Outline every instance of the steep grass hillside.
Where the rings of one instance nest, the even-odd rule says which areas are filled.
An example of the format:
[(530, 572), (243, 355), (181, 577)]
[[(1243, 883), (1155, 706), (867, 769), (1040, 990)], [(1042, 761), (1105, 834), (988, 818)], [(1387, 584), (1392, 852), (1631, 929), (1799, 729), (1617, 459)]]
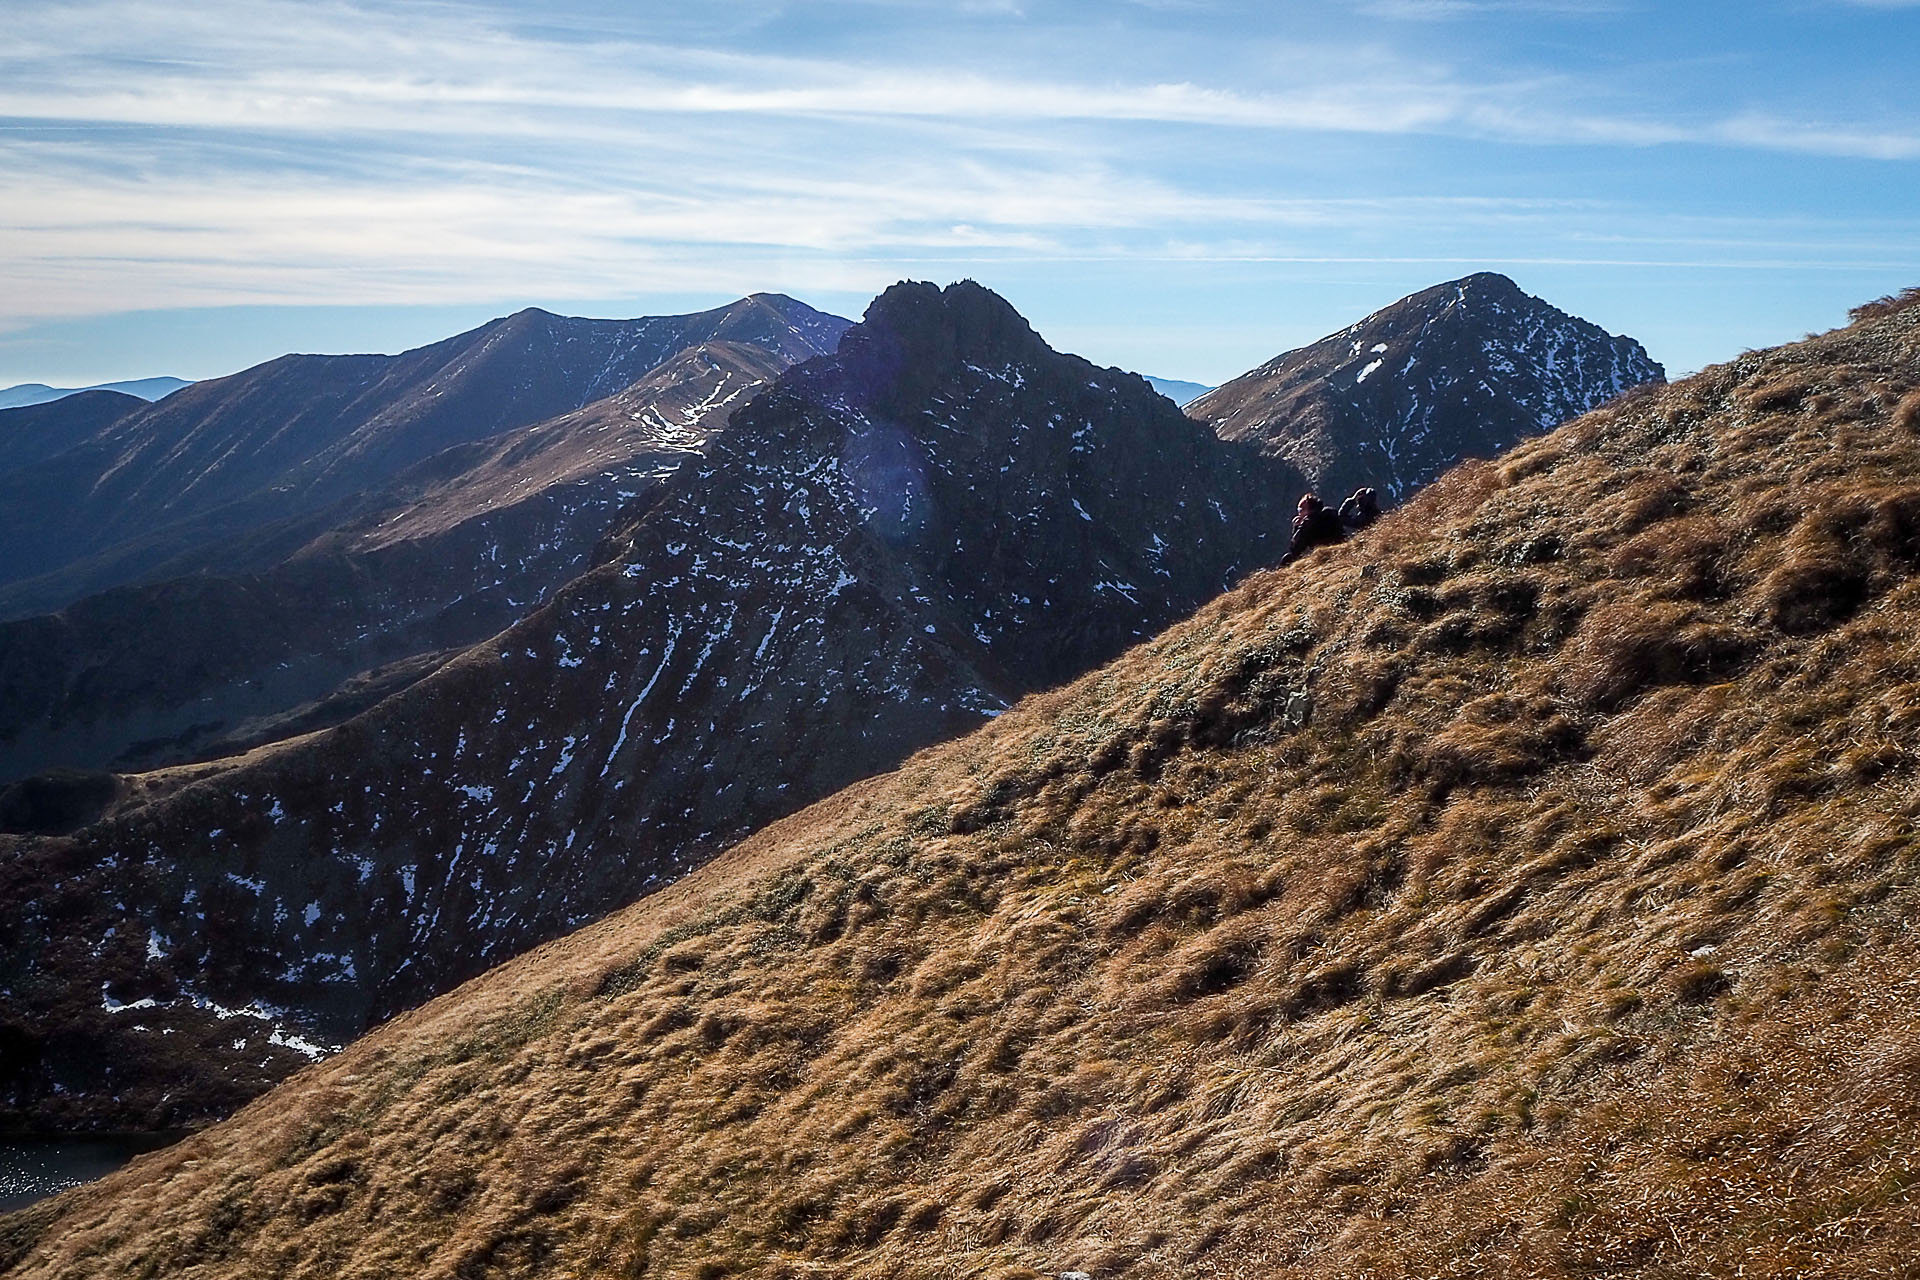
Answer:
[(393, 1022), (212, 1130), (0, 1224), (0, 1263), (19, 1276), (1032, 1276), (1848, 1275), (1909, 1275), (1920, 1240), (1920, 967), (1915, 964), (1920, 630), (1920, 308), (1889, 308), (1855, 328), (1737, 361), (1588, 415), (1494, 463), (1459, 469), (1363, 537), (1252, 581), (1110, 666), (758, 835), (695, 876)]

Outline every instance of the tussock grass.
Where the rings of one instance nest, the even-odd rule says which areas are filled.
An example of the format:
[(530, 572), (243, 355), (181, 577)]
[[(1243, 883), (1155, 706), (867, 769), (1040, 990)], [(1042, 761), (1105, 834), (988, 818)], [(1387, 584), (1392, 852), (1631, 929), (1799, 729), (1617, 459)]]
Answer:
[(1494, 463), (1463, 467), (1357, 540), (1253, 579), (1111, 666), (757, 836), (685, 882), (402, 1018), (209, 1132), (0, 1226), (0, 1257), (27, 1276), (974, 1276), (1210, 1274), (1256, 1276), (1907, 1275), (1920, 1240), (1920, 982), (1911, 959), (1919, 864), (1920, 599), (1919, 310), (1898, 306), (1844, 330), (1628, 397)]

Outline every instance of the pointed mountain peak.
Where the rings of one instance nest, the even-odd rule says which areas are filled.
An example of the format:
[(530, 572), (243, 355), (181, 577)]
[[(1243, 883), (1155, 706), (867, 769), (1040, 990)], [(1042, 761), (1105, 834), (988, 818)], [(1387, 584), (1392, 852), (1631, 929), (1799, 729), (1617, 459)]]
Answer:
[(1381, 327), (1428, 323), (1440, 315), (1462, 316), (1509, 309), (1542, 309), (1563, 315), (1543, 300), (1526, 293), (1510, 278), (1497, 272), (1478, 272), (1418, 291), (1372, 313), (1345, 330), (1347, 336)]
[(1504, 306), (1550, 311), (1557, 315), (1564, 314), (1543, 299), (1527, 293), (1512, 279), (1502, 274), (1493, 272), (1480, 272), (1462, 278), (1440, 288), (1451, 292), (1451, 299), (1466, 304), (1490, 304), (1497, 309)]
[(884, 291), (869, 307), (862, 322), (870, 328), (890, 330), (906, 338), (944, 338), (958, 355), (979, 355), (1010, 346), (1031, 347), (1042, 341), (1022, 315), (1000, 295), (970, 279), (953, 283), (943, 289), (926, 282), (903, 281)]
[(1416, 292), (1315, 343), (1288, 353), (1190, 403), (1187, 411), (1227, 439), (1249, 440), (1300, 467), (1317, 489), (1340, 494), (1368, 485), (1397, 502), (1466, 457), (1488, 457), (1643, 383), (1664, 381), (1664, 371), (1637, 342), (1564, 312), (1495, 272), (1479, 272)]
[(1439, 287), (1456, 289), (1462, 292), (1469, 292), (1527, 296), (1512, 279), (1498, 272), (1477, 272)]
[(443, 357), (457, 357), (461, 353), (506, 342), (510, 345), (534, 340), (573, 319), (541, 308), (530, 306), (485, 322), (467, 331), (442, 340), (403, 352), (399, 358), (404, 359), (420, 354), (443, 353)]
[(536, 306), (529, 306), (491, 322), (482, 328), (488, 330), (522, 329), (562, 319), (558, 314)]
[(763, 292), (751, 294), (705, 315), (709, 316), (711, 338), (755, 343), (782, 351), (796, 362), (836, 350), (841, 334), (852, 324), (849, 320), (821, 311), (787, 295)]
[(942, 288), (926, 282), (901, 282), (887, 289), (869, 306), (861, 323), (849, 330), (842, 341), (838, 360), (844, 375), (880, 409), (895, 412), (922, 401), (930, 388), (959, 366), (1000, 367), (1052, 356), (1051, 350), (1012, 305), (990, 290), (968, 279)]
[(745, 296), (741, 301), (771, 310), (783, 316), (821, 314), (814, 308), (792, 296), (777, 292), (755, 292)]

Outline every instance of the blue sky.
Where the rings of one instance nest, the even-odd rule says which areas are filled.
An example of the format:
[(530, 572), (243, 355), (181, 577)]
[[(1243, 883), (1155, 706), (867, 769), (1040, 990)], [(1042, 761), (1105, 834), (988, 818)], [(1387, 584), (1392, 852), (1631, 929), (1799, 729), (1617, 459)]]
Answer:
[(287, 350), (401, 350), (527, 305), (596, 316), (684, 311), (774, 289), (853, 316), (892, 280), (975, 278), (1006, 294), (1056, 346), (1163, 376), (1217, 382), (1421, 287), (1476, 270), (1499, 269), (1555, 304), (1640, 338), (1674, 373), (1842, 322), (1847, 306), (1920, 281), (1920, 0), (1755, 0), (1741, 4), (1576, 0), (1412, 0), (1247, 4), (1183, 0), (775, 3), (333, 3), (328, 0), (7, 0), (0, 54), (0, 384), (227, 373)]

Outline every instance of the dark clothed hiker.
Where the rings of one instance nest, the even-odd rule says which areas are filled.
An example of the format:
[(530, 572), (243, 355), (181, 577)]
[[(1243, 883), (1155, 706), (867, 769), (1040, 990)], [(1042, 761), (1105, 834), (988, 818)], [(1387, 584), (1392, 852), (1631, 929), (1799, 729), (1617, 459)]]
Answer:
[(1338, 515), (1315, 495), (1310, 493), (1300, 499), (1292, 526), (1290, 544), (1282, 563), (1291, 562), (1317, 547), (1334, 544), (1343, 540), (1345, 531)]
[(1338, 513), (1341, 523), (1348, 532), (1357, 532), (1367, 527), (1377, 520), (1381, 513), (1375, 490), (1371, 487), (1361, 487), (1342, 503)]

